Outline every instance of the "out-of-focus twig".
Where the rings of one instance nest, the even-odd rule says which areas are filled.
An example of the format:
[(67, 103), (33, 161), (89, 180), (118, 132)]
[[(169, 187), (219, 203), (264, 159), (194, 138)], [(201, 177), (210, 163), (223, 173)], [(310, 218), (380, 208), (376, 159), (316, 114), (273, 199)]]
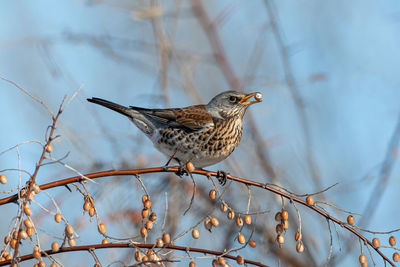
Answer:
[[(232, 90), (237, 90), (242, 91), (242, 86), (240, 81), (228, 59), (226, 55), (216, 28), (216, 24), (211, 21), (205, 9), (201, 0), (192, 0), (192, 9), (207, 36), (215, 58), (229, 85)], [(247, 121), (250, 127), (250, 131), (256, 144), (256, 153), (265, 172), (270, 178), (276, 178), (276, 174), (270, 163), (269, 155), (266, 151), (262, 136), (259, 132), (253, 117), (250, 112), (249, 112)]]
[(229, 63), (221, 42), (217, 32), (216, 25), (212, 22), (204, 8), (203, 2), (200, 0), (192, 0), (191, 3), (192, 10), (195, 15), (203, 28), (205, 33), (214, 52), (215, 59), (223, 72), (230, 86), (234, 90), (241, 90), (241, 83), (235, 74), (233, 69)]
[(42, 105), (52, 116), (54, 119), (54, 113), (42, 100), (37, 97), (33, 95), (25, 89), (13, 81), (1, 76), (0, 75), (0, 79), (1, 79), (13, 85), (27, 95)]
[(375, 184), (373, 193), (370, 194), (370, 197), (368, 202), (363, 213), (362, 212), (363, 216), (359, 224), (362, 225), (367, 223), (367, 220), (369, 220), (377, 209), (377, 208), (386, 188), (394, 166), (396, 162), (396, 152), (399, 148), (400, 138), (400, 112), (391, 138), (389, 141), (383, 162), (379, 173), (379, 177)]
[(304, 101), (297, 87), (291, 66), (287, 49), (282, 36), (273, 7), (271, 0), (265, 0), (264, 2), (267, 10), (271, 26), (272, 31), (274, 34), (278, 45), (280, 50), (284, 74), (285, 74), (285, 79), (290, 93), (293, 99), (295, 106), (297, 112), (296, 113), (299, 117), (301, 128), (305, 142), (306, 151), (305, 151), (308, 168), (314, 181), (316, 189), (321, 187), (321, 181), (319, 176), (317, 167), (314, 163), (314, 158), (313, 160), (311, 137), (309, 131), (310, 124), (304, 108)]

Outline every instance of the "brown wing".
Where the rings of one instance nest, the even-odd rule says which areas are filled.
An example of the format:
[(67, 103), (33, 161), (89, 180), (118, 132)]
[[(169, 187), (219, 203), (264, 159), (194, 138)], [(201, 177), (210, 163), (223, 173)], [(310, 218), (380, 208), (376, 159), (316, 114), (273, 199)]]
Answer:
[(131, 108), (137, 111), (166, 126), (186, 128), (190, 130), (199, 130), (205, 128), (212, 127), (214, 124), (211, 116), (206, 110), (204, 105), (189, 106), (191, 107), (168, 109), (147, 109), (135, 107), (131, 106)]

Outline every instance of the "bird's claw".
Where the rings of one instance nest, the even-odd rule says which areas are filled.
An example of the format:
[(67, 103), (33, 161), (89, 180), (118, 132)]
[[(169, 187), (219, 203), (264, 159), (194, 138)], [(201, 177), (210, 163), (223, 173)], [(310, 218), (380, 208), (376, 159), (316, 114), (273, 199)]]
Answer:
[(224, 186), (226, 184), (228, 172), (227, 174), (225, 171), (219, 171), (221, 170), (217, 171), (217, 173), (216, 177), (221, 185)]
[(183, 178), (183, 174), (184, 175), (189, 173), (185, 165), (186, 164), (184, 164), (180, 161), (179, 160), (178, 172), (177, 170), (176, 175), (180, 177), (181, 178)]

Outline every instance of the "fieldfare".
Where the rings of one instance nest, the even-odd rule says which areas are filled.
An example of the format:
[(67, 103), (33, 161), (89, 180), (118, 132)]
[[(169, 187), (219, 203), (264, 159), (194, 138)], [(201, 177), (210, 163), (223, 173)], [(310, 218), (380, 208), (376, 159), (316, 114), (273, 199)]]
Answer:
[(132, 106), (127, 107), (105, 100), (98, 98), (86, 99), (90, 102), (101, 105), (127, 116), (153, 143), (156, 148), (171, 159), (172, 157), (179, 162), (181, 166), (189, 161), (197, 168), (201, 168), (215, 164), (223, 160), (229, 156), (239, 144), (242, 134), (242, 119), (247, 108), (251, 105), (255, 103), (261, 102), (262, 96), (260, 93), (253, 93), (247, 94), (235, 91), (227, 91), (217, 95), (206, 105), (197, 105), (180, 108), (158, 109), (150, 109)]

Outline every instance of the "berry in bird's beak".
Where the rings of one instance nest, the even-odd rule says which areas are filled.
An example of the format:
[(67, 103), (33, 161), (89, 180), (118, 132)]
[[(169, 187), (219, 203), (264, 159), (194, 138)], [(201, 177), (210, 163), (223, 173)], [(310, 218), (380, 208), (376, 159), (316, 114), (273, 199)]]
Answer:
[[(239, 101), (239, 103), (247, 106), (248, 105), (255, 104), (253, 103), (258, 103), (262, 101), (262, 94), (258, 92), (254, 92), (256, 93), (251, 93), (245, 96), (244, 98)], [(246, 101), (248, 100), (254, 96), (255, 101)]]

